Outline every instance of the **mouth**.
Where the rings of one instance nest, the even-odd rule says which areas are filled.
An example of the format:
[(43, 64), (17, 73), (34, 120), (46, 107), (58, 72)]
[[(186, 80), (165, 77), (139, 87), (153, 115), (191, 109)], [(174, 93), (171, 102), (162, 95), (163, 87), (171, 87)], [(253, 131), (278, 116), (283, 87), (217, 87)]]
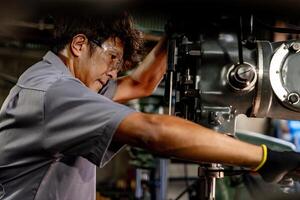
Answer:
[(99, 80), (97, 80), (100, 85), (101, 88), (105, 86), (107, 86), (105, 85), (109, 82), (108, 81), (97, 79)]
[(98, 80), (103, 86), (107, 84), (108, 80), (98, 79)]
[(103, 85), (103, 82), (99, 79), (95, 80), (100, 84)]

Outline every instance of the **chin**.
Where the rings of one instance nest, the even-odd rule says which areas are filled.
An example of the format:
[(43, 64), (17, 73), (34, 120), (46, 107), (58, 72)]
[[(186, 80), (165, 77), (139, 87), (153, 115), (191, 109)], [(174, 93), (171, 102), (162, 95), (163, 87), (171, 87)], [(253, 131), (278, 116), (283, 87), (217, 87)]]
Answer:
[(102, 88), (102, 84), (101, 86), (97, 86), (93, 85), (95, 86), (88, 86), (88, 88), (92, 91), (96, 92), (97, 94)]
[(97, 93), (103, 88), (103, 86), (101, 82), (100, 81), (96, 81), (96, 82), (89, 84), (87, 84), (87, 87), (91, 90)]

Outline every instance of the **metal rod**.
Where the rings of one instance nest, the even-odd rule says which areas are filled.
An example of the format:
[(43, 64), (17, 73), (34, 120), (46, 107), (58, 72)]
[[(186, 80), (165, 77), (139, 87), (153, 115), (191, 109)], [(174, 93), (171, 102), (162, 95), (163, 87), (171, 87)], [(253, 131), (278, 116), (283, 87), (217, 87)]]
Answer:
[(254, 31), (253, 19), (253, 15), (251, 15), (250, 18), (250, 31), (251, 37), (253, 35)]
[(242, 38), (243, 31), (243, 27), (242, 24), (243, 26), (242, 16), (240, 16), (239, 21), (239, 30), (237, 35), (238, 43), (238, 52), (239, 60), (239, 64), (243, 64), (244, 63), (243, 59)]
[(139, 169), (134, 170), (136, 171), (136, 183), (135, 194), (135, 198), (137, 199), (141, 199), (143, 195), (143, 191), (141, 181), (142, 183), (142, 171), (143, 170)]
[[(167, 80), (165, 87), (169, 89), (167, 90), (166, 88), (166, 92), (168, 96), (168, 114), (171, 115), (173, 114), (173, 83), (174, 79), (175, 63), (175, 56), (176, 40), (172, 39), (168, 41), (168, 61), (167, 65), (168, 69), (167, 68), (168, 82)], [(160, 177), (160, 188), (158, 196), (158, 200), (163, 200), (167, 199), (167, 194), (168, 174), (168, 160), (166, 159), (160, 159), (159, 165)]]
[(176, 40), (174, 39), (172, 39), (168, 41), (168, 55), (167, 68), (168, 66), (167, 72), (169, 77), (169, 81), (166, 86), (169, 90), (168, 91), (168, 114), (171, 115), (172, 115), (173, 107), (173, 87), (175, 67), (175, 56)]

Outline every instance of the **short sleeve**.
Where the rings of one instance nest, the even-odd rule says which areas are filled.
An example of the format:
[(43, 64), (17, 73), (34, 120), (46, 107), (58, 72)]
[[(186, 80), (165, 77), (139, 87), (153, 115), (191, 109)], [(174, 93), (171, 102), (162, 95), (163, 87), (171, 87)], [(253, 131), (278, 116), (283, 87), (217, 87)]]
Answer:
[(60, 153), (64, 155), (81, 156), (86, 158), (93, 163), (99, 166), (103, 166), (106, 161), (112, 156), (108, 149), (113, 136), (121, 121), (128, 115), (135, 111), (123, 105), (116, 103), (105, 97), (89, 90), (86, 86), (82, 85), (79, 81), (71, 79), (61, 79), (57, 81), (46, 91), (44, 105), (45, 112), (44, 127), (45, 129), (42, 138), (44, 148), (52, 153)]

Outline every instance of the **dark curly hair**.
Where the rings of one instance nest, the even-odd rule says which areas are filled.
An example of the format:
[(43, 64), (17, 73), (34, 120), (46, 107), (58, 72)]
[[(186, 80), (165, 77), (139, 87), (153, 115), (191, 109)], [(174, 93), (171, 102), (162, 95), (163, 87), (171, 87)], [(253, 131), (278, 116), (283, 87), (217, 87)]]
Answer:
[[(54, 44), (52, 49), (56, 54), (65, 47), (72, 39), (76, 35), (81, 33), (86, 35), (89, 40), (96, 40), (102, 43), (110, 37), (115, 38), (120, 38), (124, 45), (124, 56), (123, 54), (124, 63), (123, 70), (126, 70), (130, 68), (135, 64), (140, 61), (140, 57), (139, 53), (141, 49), (143, 42), (140, 31), (134, 28), (132, 17), (126, 12), (122, 13), (115, 14), (97, 15), (73, 15), (61, 16), (54, 18), (54, 23), (55, 27), (54, 32)], [(90, 48), (94, 48), (92, 44)]]

